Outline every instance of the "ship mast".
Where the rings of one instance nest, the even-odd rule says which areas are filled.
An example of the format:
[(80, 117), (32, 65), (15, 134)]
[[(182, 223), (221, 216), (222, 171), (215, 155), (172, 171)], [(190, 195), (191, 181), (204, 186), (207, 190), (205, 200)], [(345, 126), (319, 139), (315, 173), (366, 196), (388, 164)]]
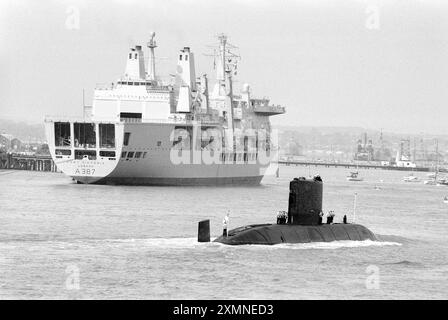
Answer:
[(148, 72), (148, 79), (154, 81), (156, 80), (155, 69), (155, 54), (154, 49), (157, 47), (156, 42), (154, 39), (155, 35), (155, 32), (151, 32), (150, 36), (150, 40), (147, 44), (148, 47), (150, 51), (149, 52)]
[(237, 48), (228, 43), (226, 34), (219, 34), (218, 38), (220, 42), (219, 47), (219, 58), (217, 68), (217, 79), (219, 87), (219, 95), (225, 97), (225, 102), (227, 114), (227, 126), (228, 134), (231, 138), (232, 144), (232, 152), (235, 152), (236, 148), (235, 144), (234, 123), (233, 100), (233, 90), (232, 75), (236, 70), (237, 66), (237, 62), (240, 57), (229, 50), (228, 48)]

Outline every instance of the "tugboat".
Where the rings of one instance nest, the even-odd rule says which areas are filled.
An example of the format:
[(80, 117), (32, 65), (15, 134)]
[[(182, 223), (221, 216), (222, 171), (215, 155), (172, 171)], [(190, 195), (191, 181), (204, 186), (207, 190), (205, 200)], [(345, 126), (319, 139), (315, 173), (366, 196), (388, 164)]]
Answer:
[[(333, 223), (333, 215), (330, 215), (325, 224), (322, 220), (322, 206), (323, 184), (322, 180), (318, 175), (312, 179), (300, 178), (294, 178), (290, 183), (290, 188), (288, 206), (287, 219), (278, 219), (276, 224), (256, 224), (239, 227), (231, 230), (213, 241), (229, 245), (245, 245), (249, 244), (270, 245), (286, 243), (332, 242), (330, 241), (353, 240), (360, 241), (367, 240), (378, 241), (377, 236), (363, 225), (347, 223), (346, 216), (343, 223)], [(198, 242), (203, 242), (210, 241), (209, 233), (209, 220), (199, 222)]]

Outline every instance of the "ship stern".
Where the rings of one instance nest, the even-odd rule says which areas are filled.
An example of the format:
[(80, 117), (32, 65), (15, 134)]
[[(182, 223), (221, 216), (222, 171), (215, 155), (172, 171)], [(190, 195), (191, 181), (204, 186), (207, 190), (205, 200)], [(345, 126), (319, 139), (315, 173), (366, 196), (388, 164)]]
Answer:
[(79, 183), (88, 184), (93, 184), (107, 177), (116, 167), (119, 161), (123, 142), (124, 128), (123, 124), (119, 122), (93, 122), (85, 119), (75, 120), (55, 119), (45, 118), (45, 130), (50, 153), (55, 164), (58, 170), (71, 177)]

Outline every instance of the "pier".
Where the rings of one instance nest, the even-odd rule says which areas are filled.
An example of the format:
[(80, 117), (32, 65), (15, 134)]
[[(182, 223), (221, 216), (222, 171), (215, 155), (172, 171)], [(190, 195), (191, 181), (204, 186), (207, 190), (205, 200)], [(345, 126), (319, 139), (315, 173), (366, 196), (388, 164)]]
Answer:
[(0, 169), (28, 170), (35, 171), (39, 171), (56, 172), (57, 168), (52, 159), (50, 155), (27, 155), (15, 153), (0, 153)]
[[(362, 168), (363, 169), (378, 169), (387, 170), (408, 171), (430, 172), (432, 169), (428, 167), (400, 167), (388, 165), (386, 166), (377, 164), (361, 163), (363, 164), (355, 163), (342, 163), (330, 162), (308, 161), (284, 160), (279, 160), (278, 164), (289, 166), (295, 165), (296, 166), (307, 166), (324, 167), (331, 168), (329, 167), (339, 168), (337, 167), (352, 169)], [(440, 169), (438, 171), (446, 171)]]

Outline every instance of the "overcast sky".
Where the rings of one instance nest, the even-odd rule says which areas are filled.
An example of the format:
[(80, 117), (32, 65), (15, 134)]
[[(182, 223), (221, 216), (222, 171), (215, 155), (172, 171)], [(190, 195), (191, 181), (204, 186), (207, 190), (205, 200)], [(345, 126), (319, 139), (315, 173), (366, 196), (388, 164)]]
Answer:
[[(270, 97), (273, 103), (287, 106), (287, 114), (272, 118), (273, 124), (331, 126), (355, 126), (401, 132), (448, 133), (448, 0), (390, 0), (386, 1), (350, 0), (298, 0), (294, 1), (240, 0), (219, 1), (201, 0), (163, 0), (159, 1), (119, 0), (100, 1), (0, 0), (0, 118), (38, 122), (46, 115), (82, 115), (82, 89), (86, 89), (86, 100), (90, 104), (95, 84), (112, 82), (123, 74), (128, 47), (137, 44), (145, 45), (152, 30), (156, 32), (158, 64), (158, 72), (162, 77), (175, 72), (177, 50), (189, 45), (195, 53), (197, 68), (201, 72), (209, 72), (213, 61), (204, 55), (215, 42), (217, 33), (225, 32), (233, 44), (238, 46), (242, 58), (239, 68), (237, 87), (247, 82), (251, 85), (254, 95)], [(79, 26), (75, 16), (79, 10)]]

